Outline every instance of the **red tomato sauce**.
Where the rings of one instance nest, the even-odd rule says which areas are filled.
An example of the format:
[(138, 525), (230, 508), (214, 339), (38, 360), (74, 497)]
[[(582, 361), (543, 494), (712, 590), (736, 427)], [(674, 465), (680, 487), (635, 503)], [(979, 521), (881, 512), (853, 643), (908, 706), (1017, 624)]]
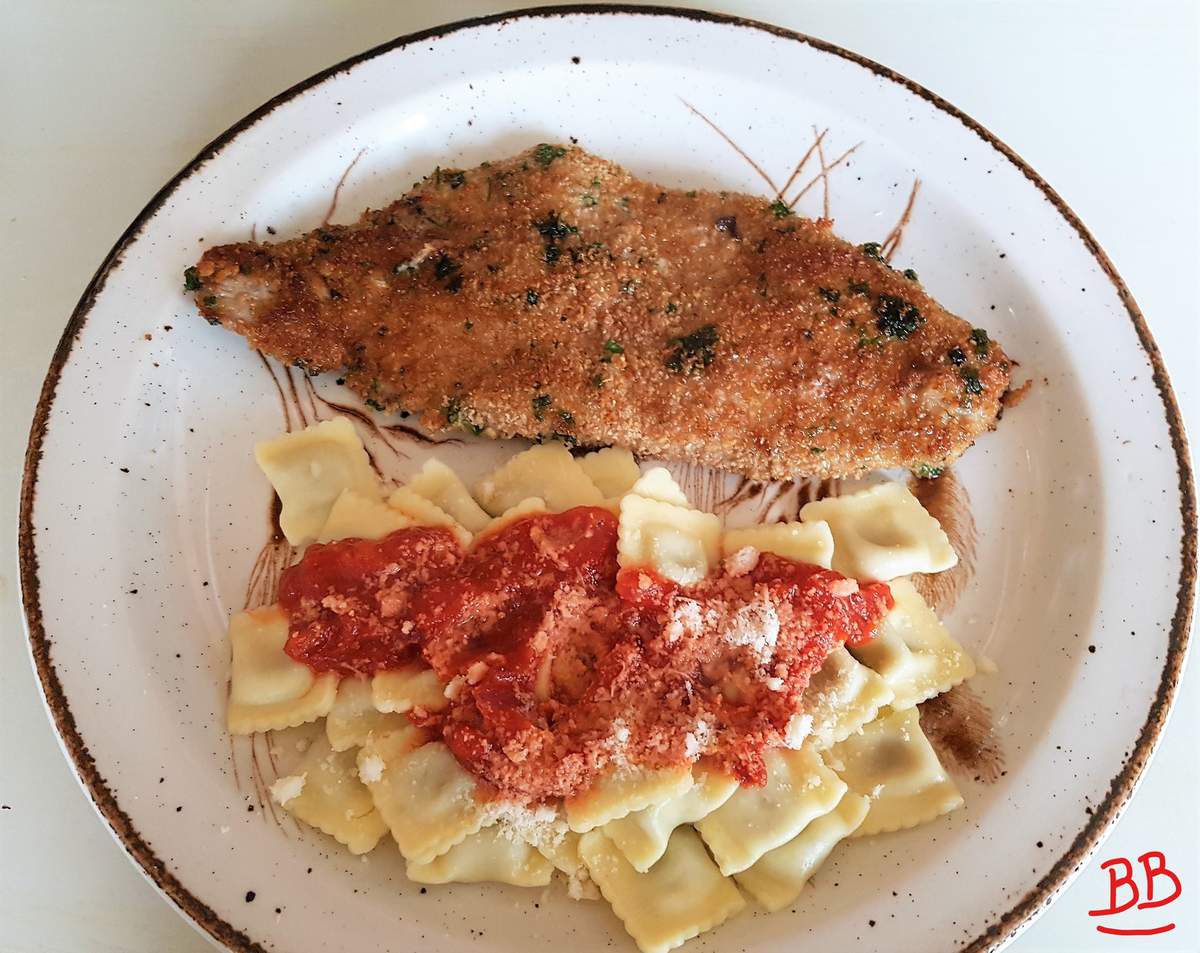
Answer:
[(436, 713), (416, 709), (410, 717), (444, 740), (461, 763), (501, 796), (531, 803), (578, 793), (614, 764), (662, 767), (703, 759), (751, 785), (765, 782), (764, 751), (785, 744), (789, 719), (804, 710), (802, 693), (833, 648), (868, 640), (893, 601), (885, 583), (857, 584), (832, 571), (767, 554), (741, 561), (694, 586), (681, 587), (647, 569), (620, 569), (617, 562), (617, 519), (605, 508), (579, 507), (563, 513), (530, 516), (482, 536), (465, 552), (448, 530), (429, 527), (401, 529), (378, 541), (348, 540), (310, 547), (301, 561), (283, 573), (279, 600), (290, 620), (287, 654), (318, 671), (365, 676), (422, 660), (447, 684), (448, 708)]

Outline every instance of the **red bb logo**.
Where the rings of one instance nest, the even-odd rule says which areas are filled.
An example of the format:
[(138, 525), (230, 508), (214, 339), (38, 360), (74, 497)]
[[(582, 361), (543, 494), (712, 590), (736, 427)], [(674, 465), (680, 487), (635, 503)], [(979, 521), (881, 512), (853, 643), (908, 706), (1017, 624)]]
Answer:
[[(1150, 851), (1137, 858), (1144, 873), (1144, 899), (1135, 878), (1135, 866), (1125, 857), (1114, 858), (1101, 863), (1101, 869), (1109, 873), (1109, 905), (1106, 909), (1089, 910), (1089, 916), (1100, 917), (1116, 915), (1135, 907), (1140, 910), (1165, 906), (1177, 900), (1182, 892), (1182, 885), (1177, 875), (1167, 867), (1164, 854), (1157, 851)], [(1126, 929), (1097, 925), (1096, 929), (1102, 933), (1121, 936), (1142, 936), (1166, 933), (1175, 928), (1175, 923), (1171, 922), (1154, 928)], [(1171, 892), (1165, 896), (1161, 895), (1163, 884), (1159, 883), (1159, 892), (1156, 896), (1156, 882), (1169, 881)], [(1128, 892), (1128, 899), (1118, 903), (1122, 891)]]

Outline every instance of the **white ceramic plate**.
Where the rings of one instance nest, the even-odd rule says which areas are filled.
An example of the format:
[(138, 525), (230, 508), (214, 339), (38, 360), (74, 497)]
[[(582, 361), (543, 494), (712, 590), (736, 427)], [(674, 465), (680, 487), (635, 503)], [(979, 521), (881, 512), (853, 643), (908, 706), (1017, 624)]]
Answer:
[[(180, 273), (211, 243), (308, 230), (332, 212), (338, 222), (394, 197), (436, 164), (469, 166), (540, 141), (576, 137), (587, 147), (663, 184), (774, 192), (822, 129), (825, 163), (859, 146), (823, 178), (814, 152), (792, 190), (816, 177), (799, 210), (834, 215), (838, 232), (852, 241), (884, 240), (921, 180), (895, 263), (912, 267), (947, 308), (989, 328), (1034, 383), (1029, 396), (955, 468), (971, 499), (978, 537), (974, 579), (947, 620), (962, 642), (1000, 667), (973, 684), (992, 714), (1005, 772), (992, 783), (963, 778), (966, 809), (917, 831), (856, 842), (840, 850), (789, 913), (746, 915), (691, 944), (689, 950), (994, 949), (1013, 936), (1068, 882), (1127, 802), (1160, 733), (1183, 660), (1195, 564), (1193, 495), (1179, 416), (1147, 328), (1118, 276), (1086, 230), (1040, 178), (982, 128), (927, 91), (853, 54), (781, 30), (704, 14), (607, 7), (530, 13), (447, 27), (381, 47), (286, 92), (221, 137), (154, 198), (103, 265), (66, 329), (34, 420), (22, 502), (22, 581), (34, 662), (65, 749), (89, 794), (126, 849), (184, 914), (232, 950), (492, 950), (633, 948), (607, 907), (509, 888), (462, 886), (422, 892), (406, 881), (394, 848), (355, 860), (327, 838), (272, 815), (261, 788), (273, 776), (269, 741), (231, 743), (223, 725), (227, 673), (226, 618), (246, 600), (246, 581), (266, 539), (270, 489), (251, 463), (251, 443), (284, 428), (284, 414), (328, 415), (297, 374), (265, 363), (232, 334), (201, 322), (180, 289)], [(386, 472), (402, 477), (420, 465), (430, 448), (393, 431), (368, 435)], [(501, 451), (474, 443), (437, 448), (449, 462), (475, 474)], [(332, 379), (316, 380), (315, 391), (331, 401), (350, 401)]]

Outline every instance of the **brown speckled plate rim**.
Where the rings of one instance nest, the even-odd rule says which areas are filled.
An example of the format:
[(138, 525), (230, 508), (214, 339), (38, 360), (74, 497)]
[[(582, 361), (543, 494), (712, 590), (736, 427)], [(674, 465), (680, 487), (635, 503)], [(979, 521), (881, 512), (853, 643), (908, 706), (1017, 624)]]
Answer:
[(1007, 145), (945, 100), (887, 67), (830, 43), (780, 27), (733, 16), (683, 8), (580, 4), (510, 11), (439, 26), (390, 41), (329, 68), (277, 95), (216, 138), (154, 196), (105, 258), (76, 306), (56, 349), (38, 399), (27, 448), (20, 499), (18, 540), (21, 588), (32, 658), (46, 703), (64, 749), (100, 815), (153, 883), (191, 920), (229, 950), (266, 953), (265, 948), (227, 922), (183, 885), (154, 853), (117, 802), (82, 739), (51, 659), (51, 641), (45, 630), (41, 610), (33, 512), (42, 447), (59, 380), (77, 338), (111, 271), (119, 264), (125, 251), (180, 183), (216, 155), (239, 134), (284, 103), (333, 76), (380, 55), (414, 43), (481, 26), (521, 19), (583, 14), (666, 16), (754, 29), (841, 57), (900, 85), (956, 119), (1003, 155), (1043, 193), (1075, 231), (1109, 278), (1124, 305), (1153, 370), (1153, 380), (1161, 398), (1176, 457), (1183, 531), (1180, 539), (1181, 572), (1162, 678), (1134, 749), (1111, 782), (1109, 792), (1069, 848), (1027, 894), (960, 952), (981, 953), (998, 949), (1034, 919), (1078, 873), (1127, 804), (1160, 737), (1182, 671), (1190, 625), (1196, 573), (1196, 501), (1186, 437), (1180, 413), (1159, 350), (1132, 295), (1095, 239), (1061, 197)]

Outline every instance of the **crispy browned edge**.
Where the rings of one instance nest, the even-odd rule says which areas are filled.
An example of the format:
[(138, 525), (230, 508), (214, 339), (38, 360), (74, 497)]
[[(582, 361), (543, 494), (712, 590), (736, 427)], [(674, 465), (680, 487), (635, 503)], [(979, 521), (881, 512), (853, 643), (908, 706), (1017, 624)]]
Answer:
[(510, 11), (439, 26), (390, 41), (324, 70), (273, 98), (211, 142), (154, 196), (113, 247), (86, 288), (59, 341), (38, 399), (27, 448), (20, 499), (18, 540), (21, 588), (33, 661), (47, 705), (63, 746), (99, 813), (153, 883), (188, 917), (230, 950), (266, 953), (262, 946), (227, 922), (186, 888), (154, 853), (116, 801), (82, 739), (51, 660), (51, 642), (43, 626), (32, 517), (41, 451), (59, 378), (94, 303), (124, 251), (179, 184), (217, 154), (238, 135), (282, 104), (329, 78), (377, 56), (417, 42), (467, 29), (521, 18), (605, 14), (678, 17), (760, 30), (844, 58), (904, 87), (955, 118), (1013, 163), (1049, 200), (1080, 237), (1117, 290), (1151, 365), (1175, 450), (1183, 531), (1180, 542), (1181, 572), (1161, 682), (1135, 746), (1101, 802), (1067, 851), (1026, 895), (971, 942), (961, 947), (961, 953), (981, 953), (999, 948), (1036, 917), (1084, 865), (1126, 805), (1160, 737), (1182, 669), (1189, 632), (1196, 576), (1196, 500), (1184, 426), (1160, 353), (1135, 300), (1102, 248), (1062, 198), (1018, 155), (984, 127), (935, 94), (887, 67), (830, 43), (777, 26), (728, 15), (682, 8), (580, 4)]

